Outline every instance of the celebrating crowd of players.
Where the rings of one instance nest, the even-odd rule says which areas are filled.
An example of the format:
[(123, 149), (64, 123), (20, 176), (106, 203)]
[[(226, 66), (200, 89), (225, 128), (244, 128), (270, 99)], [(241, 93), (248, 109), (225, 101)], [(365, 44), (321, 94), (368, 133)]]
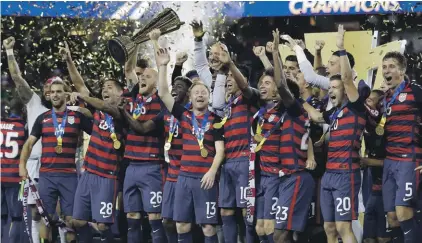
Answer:
[[(236, 65), (224, 44), (218, 43), (212, 45), (207, 60), (202, 23), (193, 22), (195, 70), (181, 77), (181, 66), (188, 56), (179, 54), (171, 82), (166, 79), (170, 58), (168, 50), (158, 47), (159, 29), (151, 32), (158, 72), (151, 68), (136, 67), (137, 55), (132, 56), (125, 65), (127, 90), (115, 79), (104, 79), (100, 98), (95, 96), (85, 85), (73, 62), (67, 45), (61, 51), (77, 92), (72, 92), (60, 78), (51, 78), (44, 84), (42, 98), (33, 92), (22, 76), (13, 54), (14, 38), (10, 37), (2, 41), (8, 57), (9, 70), (19, 96), (13, 99), (9, 116), (1, 119), (1, 156), (2, 228), (9, 213), (13, 222), (9, 234), (11, 242), (19, 242), (22, 233), (15, 226), (22, 223), (22, 203), (17, 202), (21, 180), (38, 181), (39, 196), (49, 216), (55, 215), (58, 200), (67, 225), (65, 241), (70, 242), (92, 242), (90, 222), (94, 222), (104, 241), (112, 242), (111, 226), (115, 221), (115, 207), (121, 193), (127, 220), (127, 237), (122, 226), (120, 232), (128, 242), (140, 242), (142, 233), (141, 211), (147, 213), (153, 242), (199, 242), (192, 234), (194, 224), (201, 225), (205, 242), (218, 242), (216, 226), (221, 225), (225, 243), (236, 243), (240, 234), (246, 234), (245, 242), (327, 242), (357, 242), (351, 223), (358, 218), (358, 194), (361, 189), (361, 169), (369, 170), (372, 180), (371, 193), (365, 205), (364, 242), (417, 242), (420, 226), (416, 214), (421, 202), (417, 196), (422, 160), (422, 88), (406, 78), (406, 60), (402, 54), (391, 51), (384, 56), (381, 72), (385, 80), (384, 90), (371, 90), (362, 82), (356, 82), (353, 56), (344, 49), (344, 30), (340, 24), (337, 35), (337, 51), (333, 53), (327, 65), (325, 75), (316, 74), (301, 44), (286, 35), (281, 36), (296, 53), (282, 62), (278, 48), (280, 37), (278, 29), (273, 32), (273, 40), (265, 47), (255, 47), (253, 51), (267, 68), (259, 80), (257, 90), (249, 85), (247, 68)], [(33, 207), (32, 238), (34, 242), (51, 242), (50, 229), (41, 221), (37, 207)], [(75, 159), (82, 131), (91, 135), (84, 162), (82, 176), (77, 177)], [(323, 42), (318, 41), (315, 62), (319, 60)], [(314, 86), (329, 92), (319, 96), (313, 92)], [(240, 222), (236, 214), (239, 209), (246, 222)], [(361, 153), (362, 137), (365, 142), (365, 153)], [(86, 108), (68, 106), (77, 102)], [(266, 55), (266, 51), (272, 54), (273, 64)], [(22, 116), (25, 104), (27, 120)]]

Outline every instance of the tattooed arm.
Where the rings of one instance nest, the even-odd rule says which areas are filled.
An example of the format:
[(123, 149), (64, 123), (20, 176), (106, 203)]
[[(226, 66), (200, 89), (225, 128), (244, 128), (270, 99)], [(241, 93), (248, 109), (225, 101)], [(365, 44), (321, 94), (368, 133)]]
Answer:
[(14, 55), (13, 51), (13, 47), (15, 43), (15, 41), (14, 37), (9, 37), (3, 41), (3, 44), (6, 50), (8, 62), (8, 65), (11, 77), (14, 82), (16, 86), (17, 91), (20, 98), (23, 103), (26, 104), (29, 102), (34, 94), (30, 87), (24, 78), (23, 78), (17, 62)]

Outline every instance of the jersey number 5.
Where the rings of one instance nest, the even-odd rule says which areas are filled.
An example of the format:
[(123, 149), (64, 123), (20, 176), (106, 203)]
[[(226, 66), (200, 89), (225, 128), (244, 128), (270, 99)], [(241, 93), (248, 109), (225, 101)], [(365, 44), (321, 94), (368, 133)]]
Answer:
[(14, 159), (18, 155), (19, 149), (18, 142), (13, 140), (13, 139), (18, 137), (18, 133), (16, 132), (7, 132), (5, 137), (3, 133), (0, 133), (0, 144), (9, 150), (11, 148), (12, 151), (10, 152), (5, 152), (1, 151), (0, 154), (0, 158), (3, 158), (3, 156), (6, 158), (10, 159)]

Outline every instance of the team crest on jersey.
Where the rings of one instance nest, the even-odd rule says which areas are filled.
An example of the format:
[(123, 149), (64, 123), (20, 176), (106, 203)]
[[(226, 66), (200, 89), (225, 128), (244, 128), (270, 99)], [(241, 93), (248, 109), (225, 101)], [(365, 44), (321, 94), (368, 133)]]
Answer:
[(209, 122), (207, 122), (205, 129), (205, 131), (208, 131), (210, 127), (211, 123)]
[(68, 123), (72, 125), (73, 123), (74, 125), (75, 120), (74, 116), (69, 116), (68, 119)]
[(270, 117), (268, 119), (269, 122), (272, 122), (274, 120), (275, 116), (275, 114), (274, 114), (270, 115)]
[(407, 93), (401, 93), (399, 96), (399, 101), (401, 102), (405, 101), (407, 97)]

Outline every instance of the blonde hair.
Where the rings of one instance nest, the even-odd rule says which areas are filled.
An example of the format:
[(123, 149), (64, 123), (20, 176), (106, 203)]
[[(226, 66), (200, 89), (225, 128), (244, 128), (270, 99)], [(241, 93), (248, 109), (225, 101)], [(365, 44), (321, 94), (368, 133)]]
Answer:
[(188, 90), (189, 96), (191, 92), (194, 87), (200, 85), (204, 86), (207, 90), (209, 94), (211, 93), (209, 88), (204, 82), (200, 81), (194, 81), (196, 82), (192, 82), (192, 84)]

